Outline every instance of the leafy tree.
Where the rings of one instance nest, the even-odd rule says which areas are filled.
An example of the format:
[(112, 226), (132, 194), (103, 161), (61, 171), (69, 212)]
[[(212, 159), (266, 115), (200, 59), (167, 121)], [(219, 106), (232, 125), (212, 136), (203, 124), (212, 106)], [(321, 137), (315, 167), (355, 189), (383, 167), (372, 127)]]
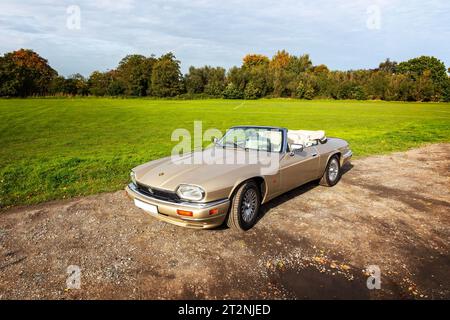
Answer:
[(52, 79), (50, 86), (49, 93), (55, 95), (64, 94), (66, 79), (62, 76), (57, 76)]
[[(423, 56), (411, 59), (398, 65), (398, 72), (409, 75), (413, 80), (417, 82), (417, 86), (415, 96), (416, 100), (427, 100), (431, 98), (433, 100), (439, 100), (443, 93), (448, 79), (446, 68), (443, 62), (436, 58), (431, 56)], [(419, 97), (418, 95), (422, 93), (425, 96)], [(428, 82), (432, 81), (433, 85)], [(434, 90), (433, 94), (430, 90)]]
[(107, 92), (107, 90), (111, 80), (108, 74), (109, 73), (98, 72), (100, 71), (94, 71), (90, 76), (88, 80), (89, 93), (95, 96), (105, 96)]
[(70, 76), (70, 77), (66, 79), (64, 87), (64, 93), (72, 95), (87, 95), (89, 91), (88, 89), (87, 80), (80, 74), (75, 74)]
[(367, 95), (363, 86), (359, 85), (355, 85), (354, 87), (353, 85), (351, 96), (352, 99), (361, 100), (365, 100), (367, 99)]
[(5, 96), (19, 96), (23, 97), (33, 95), (46, 95), (49, 91), (52, 80), (57, 76), (57, 72), (51, 68), (46, 60), (33, 51), (31, 50), (20, 49), (20, 50), (8, 53), (5, 54), (0, 60), (0, 95)]
[(388, 85), (384, 95), (383, 99), (389, 101), (409, 101), (413, 100), (412, 94), (412, 90), (414, 83), (409, 77), (403, 74), (394, 74), (388, 78)]
[(232, 83), (229, 83), (223, 92), (223, 97), (226, 99), (243, 99), (244, 97), (244, 93), (238, 86), (231, 82)]
[(117, 69), (117, 73), (118, 79), (122, 82), (125, 89), (125, 95), (130, 96), (146, 96), (150, 85), (151, 78), (153, 66), (156, 60), (153, 56), (148, 58), (142, 55), (128, 55), (120, 61), (119, 65)]
[(123, 82), (119, 79), (118, 72), (115, 70), (111, 70), (106, 73), (106, 74), (108, 78), (108, 86), (106, 90), (106, 95), (111, 96), (120, 96), (124, 95), (126, 89), (124, 86)]
[(374, 71), (368, 78), (366, 83), (367, 91), (368, 95), (373, 99), (384, 99), (389, 85), (389, 80), (392, 73), (379, 70), (381, 71)]
[(205, 86), (204, 92), (209, 95), (214, 96), (220, 96), (225, 88), (225, 84), (226, 80), (225, 73), (226, 72), (224, 68), (218, 67), (215, 68), (207, 67), (207, 74), (206, 79), (207, 77), (207, 82)]
[(154, 64), (151, 79), (151, 91), (152, 95), (159, 97), (172, 97), (177, 95), (181, 93), (182, 89), (182, 76), (180, 70), (180, 61), (176, 60), (175, 56), (171, 52), (160, 57)]
[(437, 101), (440, 99), (436, 95), (435, 85), (432, 80), (431, 75), (431, 70), (427, 70), (421, 75), (415, 79), (415, 85), (412, 92), (413, 98), (416, 101), (426, 101), (424, 102), (433, 101)]
[(221, 96), (225, 87), (225, 83), (226, 79), (225, 74), (225, 69), (220, 67), (215, 68), (208, 66), (200, 68), (190, 67), (189, 72), (185, 77), (185, 83), (187, 92), (193, 94), (205, 93), (212, 96)]
[(337, 93), (336, 97), (340, 100), (345, 99), (352, 99), (353, 97), (354, 88), (355, 84), (351, 81), (352, 74), (347, 72), (344, 72), (344, 73), (340, 75), (343, 80), (339, 82), (338, 88), (337, 89)]
[(450, 102), (450, 77), (449, 79), (448, 77), (447, 82), (444, 89), (443, 96), (443, 98), (442, 96), (444, 102)]
[[(271, 90), (271, 84), (272, 80), (270, 76), (269, 68), (270, 62), (269, 58), (263, 55), (252, 54), (244, 57), (241, 72), (246, 83), (245, 91), (253, 97), (259, 98), (268, 94)], [(250, 88), (246, 89), (251, 82)]]
[(244, 93), (244, 98), (247, 99), (252, 100), (257, 99), (261, 97), (261, 93), (260, 89), (251, 82), (249, 82), (246, 86)]
[(306, 81), (300, 81), (296, 89), (296, 98), (310, 100), (314, 98), (314, 89), (310, 83)]
[[(198, 68), (192, 66), (183, 78), (180, 72), (180, 63), (171, 52), (158, 58), (139, 55), (129, 55), (120, 61), (117, 69), (106, 72), (94, 71), (87, 80), (79, 74), (65, 78), (59, 75), (48, 65), (47, 61), (31, 50), (22, 49), (0, 56), (0, 96), (23, 96), (52, 94), (77, 95), (145, 96), (150, 94), (159, 97), (168, 97), (179, 96), (183, 98), (221, 96), (230, 99), (255, 99), (268, 96), (310, 99), (317, 97), (339, 99), (373, 99), (411, 101), (450, 101), (450, 79), (446, 71), (450, 72), (441, 61), (434, 57), (423, 56), (399, 63), (387, 59), (379, 64), (378, 68), (370, 70), (330, 71), (326, 65), (314, 66), (308, 54), (294, 56), (283, 50), (278, 52), (270, 59), (262, 54), (250, 54), (243, 57), (242, 67), (232, 67), (226, 72), (225, 68), (205, 66)], [(186, 89), (188, 94), (182, 95)]]
[(279, 97), (287, 95), (287, 87), (290, 79), (289, 79), (287, 70), (291, 62), (292, 56), (284, 50), (277, 52), (270, 62), (270, 71), (273, 78), (273, 92), (274, 96)]
[(206, 76), (204, 68), (197, 68), (192, 66), (189, 68), (189, 72), (185, 77), (185, 84), (187, 92), (191, 94), (196, 94), (203, 93), (204, 91), (205, 86), (207, 83), (207, 76)]
[(122, 82), (121, 82), (116, 79), (115, 79), (111, 81), (107, 89), (106, 94), (110, 96), (120, 96), (124, 94), (125, 90), (125, 89), (123, 86)]
[(227, 74), (227, 80), (228, 84), (232, 83), (235, 88), (243, 95), (246, 85), (249, 81), (248, 77), (248, 73), (242, 68), (237, 67), (234, 67), (230, 68)]
[(306, 54), (298, 57), (294, 56), (290, 56), (289, 61), (287, 67), (289, 71), (290, 72), (295, 75), (311, 70), (313, 66), (312, 62), (308, 54)]
[(390, 73), (392, 74), (397, 72), (398, 67), (398, 63), (394, 61), (391, 61), (388, 57), (384, 62), (380, 63), (379, 66), (378, 70), (383, 72)]

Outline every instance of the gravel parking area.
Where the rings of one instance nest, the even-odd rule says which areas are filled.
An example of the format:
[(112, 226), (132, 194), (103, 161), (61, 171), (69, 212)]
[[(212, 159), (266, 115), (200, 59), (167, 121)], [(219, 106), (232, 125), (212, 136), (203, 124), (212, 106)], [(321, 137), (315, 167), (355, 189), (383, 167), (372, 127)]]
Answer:
[[(13, 209), (0, 212), (0, 299), (242, 299), (366, 298), (450, 299), (450, 144), (435, 144), (405, 152), (353, 160), (337, 187), (328, 188), (312, 183), (287, 193), (264, 206), (260, 221), (252, 230), (242, 234), (226, 228), (208, 231), (186, 229), (160, 222), (135, 207), (124, 191)], [(367, 290), (365, 268), (376, 264), (381, 270), (381, 290)], [(81, 289), (66, 289), (67, 269), (71, 264), (81, 268)]]

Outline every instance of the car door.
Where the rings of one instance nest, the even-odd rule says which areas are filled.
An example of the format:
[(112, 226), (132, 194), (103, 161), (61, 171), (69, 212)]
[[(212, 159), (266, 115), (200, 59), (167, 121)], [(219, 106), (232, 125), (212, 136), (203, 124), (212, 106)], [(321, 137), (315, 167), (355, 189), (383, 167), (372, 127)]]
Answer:
[(319, 166), (319, 160), (317, 148), (314, 146), (304, 148), (301, 152), (298, 151), (294, 153), (287, 151), (280, 163), (281, 188), (283, 192), (290, 190), (317, 178)]

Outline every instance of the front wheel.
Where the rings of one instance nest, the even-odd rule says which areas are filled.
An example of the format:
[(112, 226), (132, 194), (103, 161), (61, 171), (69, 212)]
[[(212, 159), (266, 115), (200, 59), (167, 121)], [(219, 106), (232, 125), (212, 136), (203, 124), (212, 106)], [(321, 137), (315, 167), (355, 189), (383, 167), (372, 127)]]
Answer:
[(261, 197), (259, 189), (257, 185), (254, 181), (250, 181), (241, 185), (235, 194), (232, 200), (230, 211), (228, 217), (227, 223), (228, 227), (238, 230), (243, 231), (249, 230), (256, 223), (260, 206), (261, 201)]
[(334, 155), (329, 161), (326, 168), (325, 172), (320, 181), (320, 185), (331, 187), (337, 184), (341, 177), (341, 169), (338, 155)]

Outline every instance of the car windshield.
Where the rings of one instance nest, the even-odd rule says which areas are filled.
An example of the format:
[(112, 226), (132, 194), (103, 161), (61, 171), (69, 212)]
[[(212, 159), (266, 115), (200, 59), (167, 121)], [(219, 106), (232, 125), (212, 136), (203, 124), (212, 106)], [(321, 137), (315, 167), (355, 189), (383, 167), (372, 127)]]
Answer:
[(282, 132), (280, 129), (249, 127), (239, 127), (235, 128), (231, 128), (218, 143), (219, 146), (226, 147), (237, 148), (235, 149), (253, 150), (271, 152), (280, 152), (282, 148)]

